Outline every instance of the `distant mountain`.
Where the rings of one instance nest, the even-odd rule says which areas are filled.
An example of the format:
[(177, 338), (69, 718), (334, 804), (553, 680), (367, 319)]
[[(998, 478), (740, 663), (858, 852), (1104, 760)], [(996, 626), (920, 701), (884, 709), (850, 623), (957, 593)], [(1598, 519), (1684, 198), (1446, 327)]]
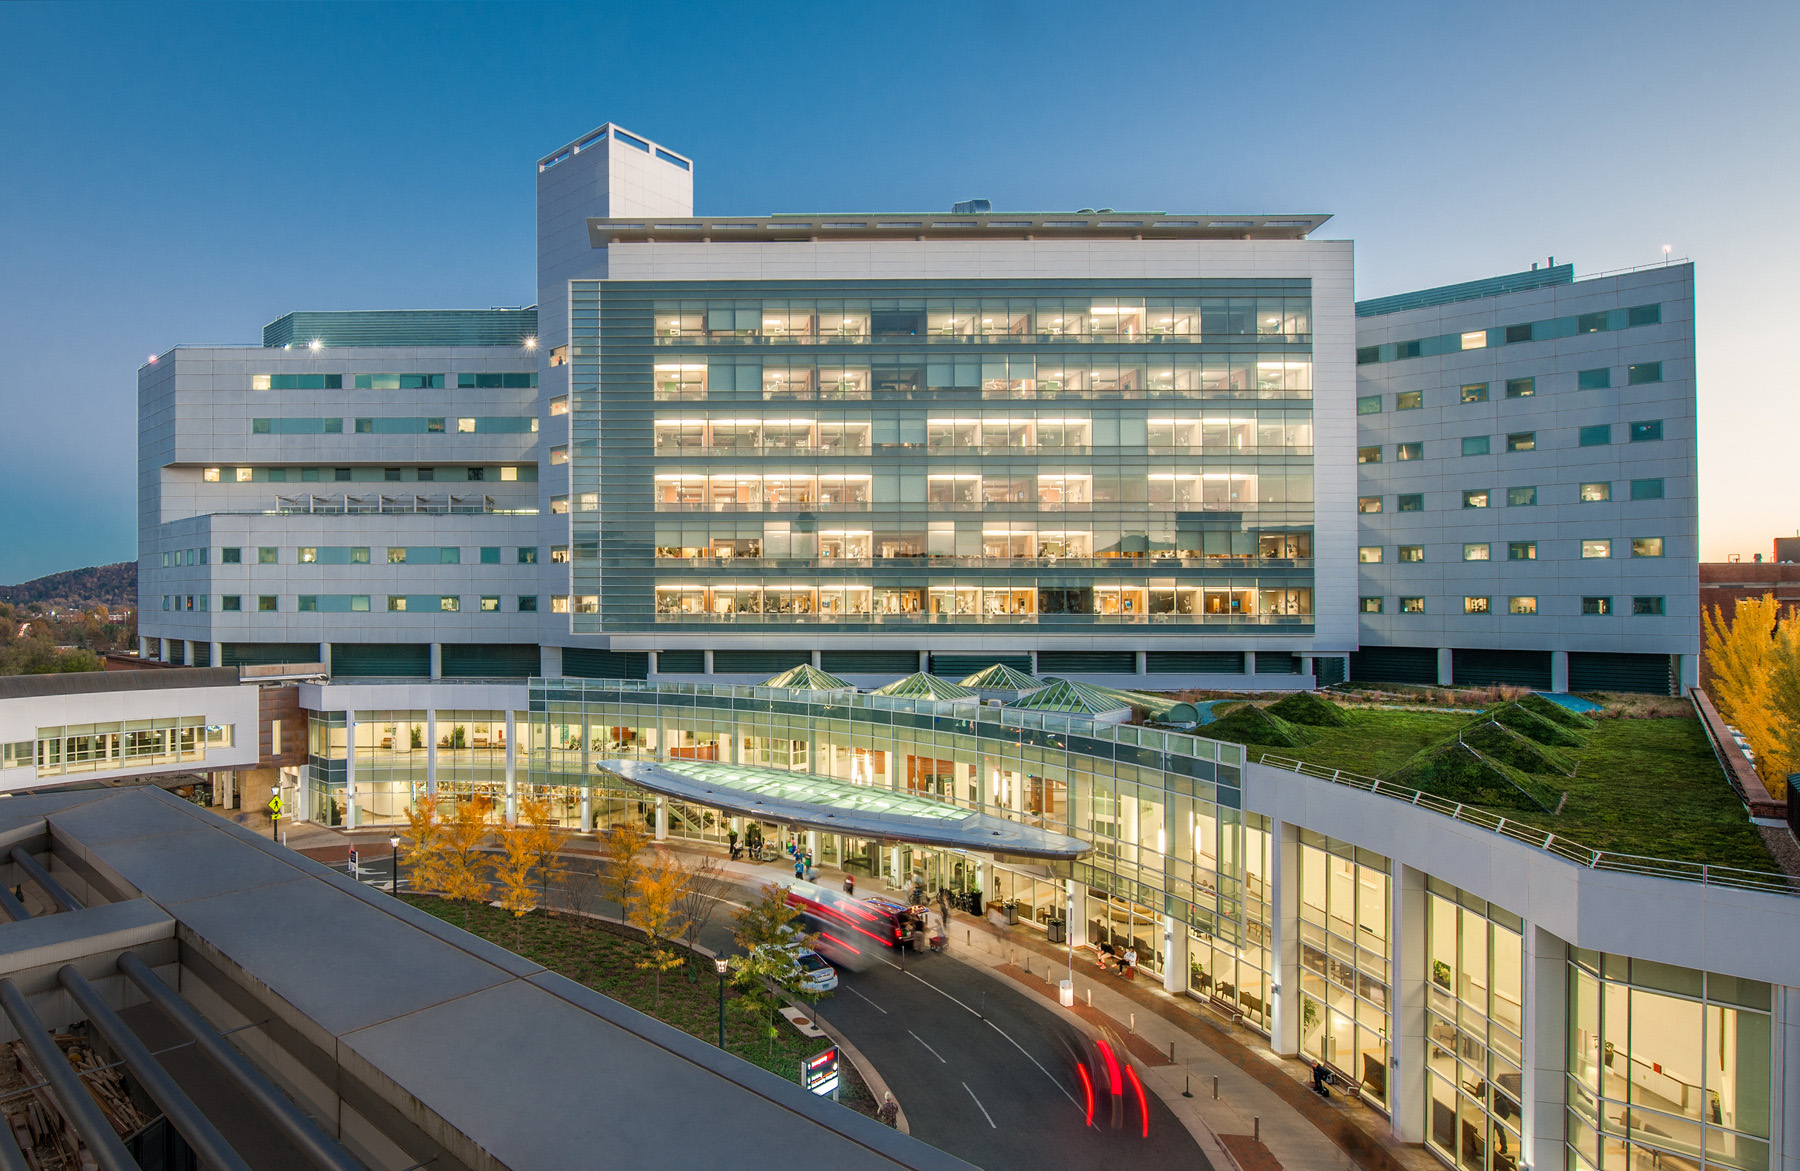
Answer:
[(88, 609), (103, 603), (111, 609), (136, 610), (136, 562), (122, 562), (55, 573), (16, 585), (0, 586), (0, 602), (19, 604), (38, 602), (60, 609)]

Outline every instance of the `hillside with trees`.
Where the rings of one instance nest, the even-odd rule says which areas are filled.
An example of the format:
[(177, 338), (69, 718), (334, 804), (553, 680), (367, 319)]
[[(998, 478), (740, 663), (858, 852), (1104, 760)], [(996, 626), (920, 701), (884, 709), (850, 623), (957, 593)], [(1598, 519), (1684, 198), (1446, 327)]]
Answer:
[(136, 562), (121, 562), (58, 572), (15, 585), (0, 586), (0, 602), (18, 606), (30, 603), (40, 603), (46, 611), (92, 610), (95, 606), (104, 606), (113, 615), (134, 612), (137, 606)]

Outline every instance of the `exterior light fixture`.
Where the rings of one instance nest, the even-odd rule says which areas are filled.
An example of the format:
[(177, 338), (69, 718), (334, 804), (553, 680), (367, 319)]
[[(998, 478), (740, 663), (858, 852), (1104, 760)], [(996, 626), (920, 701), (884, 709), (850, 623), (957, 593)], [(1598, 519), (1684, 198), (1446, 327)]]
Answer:
[(528, 350), (536, 350), (539, 340), (535, 337), (527, 337), (524, 341), (524, 347)]
[[(158, 360), (156, 355), (150, 354), (147, 359), (150, 364), (155, 364)], [(1665, 253), (1667, 250), (1665, 247)]]
[(308, 343), (309, 349), (316, 351), (322, 348), (322, 339), (314, 338)]

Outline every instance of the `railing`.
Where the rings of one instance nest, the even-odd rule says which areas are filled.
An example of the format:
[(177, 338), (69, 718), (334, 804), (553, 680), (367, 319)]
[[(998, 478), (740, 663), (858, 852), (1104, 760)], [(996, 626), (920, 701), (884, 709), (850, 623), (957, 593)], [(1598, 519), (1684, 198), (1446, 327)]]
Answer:
[(1800, 896), (1800, 889), (1788, 875), (1593, 849), (1561, 836), (1491, 812), (1386, 781), (1266, 753), (1258, 760), (1261, 764), (1399, 800), (1502, 835), (1591, 870), (1634, 874), (1748, 890)]
[(333, 495), (311, 494), (275, 497), (272, 508), (263, 510), (225, 511), (215, 515), (375, 515), (379, 514), (492, 515), (538, 515), (537, 507), (505, 507), (497, 504), (493, 496), (452, 494), (436, 495), (409, 493), (395, 494), (378, 493), (366, 495)]

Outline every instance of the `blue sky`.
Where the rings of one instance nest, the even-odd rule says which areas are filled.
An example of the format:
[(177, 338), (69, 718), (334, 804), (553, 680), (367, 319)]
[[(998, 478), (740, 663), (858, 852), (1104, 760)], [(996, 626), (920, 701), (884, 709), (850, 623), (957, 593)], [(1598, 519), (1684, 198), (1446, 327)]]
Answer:
[(1703, 557), (1768, 550), (1768, 538), (1800, 528), (1800, 495), (1791, 488), (1800, 396), (1788, 350), (1800, 310), (1796, 224), (1800, 5), (1642, 3), (1468, 5), (765, 5), (5, 4), (0, 9), (0, 396), (9, 425), (0, 444), (0, 583), (135, 555), (135, 367), (177, 343), (254, 343), (264, 323), (292, 309), (469, 307), (533, 299), (533, 163), (541, 153), (608, 119), (694, 156), (698, 213), (938, 209), (977, 195), (1002, 208), (1333, 212), (1324, 235), (1356, 239), (1359, 297), (1514, 271), (1553, 254), (1586, 274), (1659, 260), (1664, 243), (1698, 262)]

